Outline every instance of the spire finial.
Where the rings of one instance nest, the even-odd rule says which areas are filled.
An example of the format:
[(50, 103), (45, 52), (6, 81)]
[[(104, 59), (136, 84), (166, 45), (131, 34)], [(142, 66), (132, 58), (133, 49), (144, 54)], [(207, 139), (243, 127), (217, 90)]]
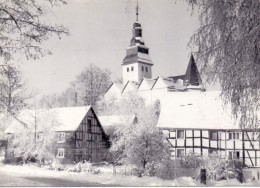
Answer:
[(139, 5), (138, 0), (137, 0), (136, 11), (136, 21), (138, 22), (139, 9)]

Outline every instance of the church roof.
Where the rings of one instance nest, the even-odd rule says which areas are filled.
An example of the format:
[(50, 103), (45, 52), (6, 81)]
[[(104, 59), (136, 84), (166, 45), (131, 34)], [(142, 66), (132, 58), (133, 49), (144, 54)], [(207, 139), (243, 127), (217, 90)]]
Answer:
[(186, 92), (175, 92), (169, 93), (160, 101), (161, 105), (161, 111), (158, 122), (157, 127), (169, 128), (190, 129), (239, 129), (238, 124), (232, 119), (231, 112), (230, 108), (223, 109), (222, 102), (219, 96), (220, 92), (219, 91), (197, 92), (188, 91)]
[(103, 128), (106, 128), (112, 126), (116, 126), (129, 125), (134, 123), (136, 116), (134, 115), (110, 115), (108, 116), (98, 116), (98, 118)]
[(199, 86), (197, 85), (202, 85), (202, 81), (197, 67), (195, 63), (195, 61), (193, 55), (191, 55), (190, 59), (186, 72), (185, 76), (184, 81), (188, 81), (186, 82), (189, 83), (189, 84)]
[(122, 93), (125, 92), (123, 93), (129, 92), (133, 92), (137, 91), (138, 87), (139, 87), (140, 83), (133, 81), (128, 81), (125, 85), (122, 91)]
[[(142, 90), (143, 89), (147, 90), (148, 88), (148, 90), (152, 89), (152, 88), (156, 81), (156, 79), (143, 78), (138, 88), (138, 90)], [(144, 85), (146, 86), (143, 86)]]
[(175, 90), (175, 89), (178, 90), (183, 90), (187, 88), (185, 86), (184, 88), (183, 81), (180, 79), (175, 80), (173, 76), (169, 77), (166, 77), (158, 76), (154, 85), (153, 88), (158, 88), (158, 85), (158, 84), (162, 84), (159, 88), (169, 88)]
[(17, 119), (18, 119), (22, 122), (17, 121), (19, 120), (14, 119), (5, 131), (5, 133), (13, 133), (23, 128), (24, 125), (29, 128), (33, 129), (35, 125), (35, 116), (37, 119), (39, 126), (37, 128), (39, 132), (41, 129), (40, 125), (45, 123), (45, 121), (51, 121), (47, 123), (49, 123), (53, 121), (55, 122), (55, 126), (54, 130), (57, 131), (74, 131), (76, 130), (87, 113), (91, 108), (91, 106), (84, 106), (80, 107), (68, 107), (58, 108), (48, 109), (28, 110), (22, 110), (18, 116)]

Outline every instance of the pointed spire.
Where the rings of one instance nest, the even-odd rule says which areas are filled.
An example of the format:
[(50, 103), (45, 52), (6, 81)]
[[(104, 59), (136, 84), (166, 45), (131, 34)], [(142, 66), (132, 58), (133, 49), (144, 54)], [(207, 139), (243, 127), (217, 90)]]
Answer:
[(194, 59), (193, 54), (191, 54), (190, 60), (186, 71), (185, 78), (184, 80), (190, 84), (192, 85), (196, 85), (197, 86), (202, 84), (201, 76), (200, 75)]
[(138, 22), (139, 9), (139, 5), (138, 0), (137, 0), (136, 11), (136, 22)]

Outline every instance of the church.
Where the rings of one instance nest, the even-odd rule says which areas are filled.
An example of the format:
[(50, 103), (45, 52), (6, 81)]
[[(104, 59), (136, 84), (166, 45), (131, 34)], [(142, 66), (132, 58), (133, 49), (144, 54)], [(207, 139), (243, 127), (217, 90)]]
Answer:
[(151, 103), (164, 97), (167, 93), (172, 92), (197, 91), (201, 92), (205, 90), (202, 83), (201, 77), (195, 62), (193, 55), (191, 55), (185, 74), (166, 77), (160, 76), (154, 77), (152, 73), (153, 65), (152, 59), (150, 58), (149, 51), (149, 47), (146, 46), (144, 41), (142, 37), (143, 34), (141, 25), (138, 21), (138, 5), (136, 11), (136, 21), (133, 25), (132, 32), (133, 37), (131, 39), (129, 47), (126, 48), (126, 54), (122, 61), (123, 83), (112, 83), (106, 93), (104, 98), (107, 103), (120, 100), (124, 96), (131, 94), (137, 94), (144, 98), (147, 104)]
[(133, 95), (138, 95), (144, 99), (146, 104), (151, 104), (155, 102), (159, 102), (161, 110), (157, 124), (157, 127), (162, 130), (171, 149), (171, 154), (173, 158), (185, 156), (192, 152), (202, 156), (207, 156), (213, 152), (218, 152), (224, 158), (242, 160), (244, 165), (253, 167), (260, 166), (260, 148), (259, 129), (241, 129), (238, 123), (232, 117), (230, 106), (224, 109), (220, 96), (220, 91), (207, 91), (205, 89), (193, 55), (190, 56), (189, 62), (185, 73), (168, 77), (158, 76), (153, 76), (152, 71), (154, 65), (149, 53), (149, 47), (146, 46), (143, 37), (142, 27), (138, 20), (138, 7), (137, 5), (136, 20), (133, 25), (132, 32), (133, 36), (128, 47), (126, 49), (126, 54), (122, 61), (123, 83), (112, 83), (104, 96), (105, 104), (111, 104), (120, 100), (124, 97), (130, 97)]

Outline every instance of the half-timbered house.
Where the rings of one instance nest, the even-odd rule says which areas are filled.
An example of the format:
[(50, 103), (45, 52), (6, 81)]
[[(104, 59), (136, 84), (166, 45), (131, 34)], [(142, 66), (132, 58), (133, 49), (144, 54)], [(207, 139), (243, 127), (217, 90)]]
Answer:
[[(53, 126), (57, 136), (57, 140), (54, 144), (57, 149), (55, 154), (57, 159), (61, 162), (64, 163), (78, 162), (84, 160), (95, 162), (101, 161), (106, 159), (109, 146), (109, 142), (107, 137), (92, 107), (90, 106), (85, 106), (81, 107), (75, 107), (55, 108), (47, 110), (25, 110), (21, 112), (18, 118), (20, 121), (14, 120), (10, 126), (4, 132), (9, 135), (9, 141), (10, 143), (13, 134), (15, 134), (18, 127), (21, 126), (21, 122), (23, 122), (30, 126), (27, 127), (35, 127), (36, 118), (39, 114), (43, 115), (48, 113), (47, 119), (51, 115), (55, 120), (55, 126)], [(14, 148), (7, 148), (7, 157), (11, 158), (20, 157), (14, 155)], [(37, 127), (36, 133), (41, 133), (41, 128)]]
[(221, 99), (219, 97), (219, 92), (213, 91), (209, 91), (207, 92), (175, 92), (166, 96), (164, 100), (161, 100), (161, 113), (158, 122), (157, 127), (161, 128), (163, 132), (166, 136), (171, 148), (171, 153), (172, 157), (180, 157), (186, 155), (190, 152), (193, 152), (203, 156), (207, 156), (214, 151), (219, 153), (224, 158), (239, 159), (243, 160), (244, 164), (250, 166), (260, 166), (260, 150), (259, 129), (241, 129), (238, 124), (232, 117), (228, 106), (223, 110)]

